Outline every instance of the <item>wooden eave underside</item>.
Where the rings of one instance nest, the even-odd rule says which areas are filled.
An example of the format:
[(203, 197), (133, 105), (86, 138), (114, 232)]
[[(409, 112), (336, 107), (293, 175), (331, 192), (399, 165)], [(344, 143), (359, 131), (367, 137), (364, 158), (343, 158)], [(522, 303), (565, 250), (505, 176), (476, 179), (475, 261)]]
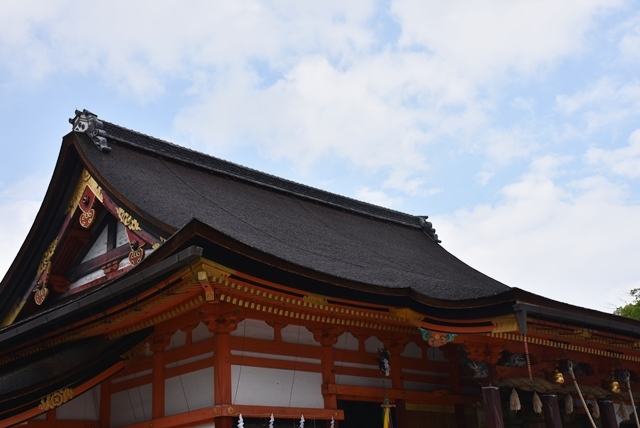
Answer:
[[(159, 282), (134, 298), (116, 305), (108, 310), (37, 338), (11, 350), (11, 355), (5, 354), (0, 363), (22, 357), (43, 348), (78, 339), (100, 335), (115, 338), (151, 326), (156, 326), (156, 332), (166, 328), (176, 330), (181, 325), (194, 325), (202, 321), (211, 305), (226, 304), (239, 310), (242, 318), (277, 320), (281, 325), (294, 324), (315, 328), (340, 327), (347, 331), (378, 334), (384, 336), (408, 335), (420, 341), (418, 326), (437, 332), (458, 334), (457, 342), (521, 342), (526, 339), (518, 332), (514, 316), (510, 327), (496, 322), (496, 318), (467, 321), (448, 320), (446, 325), (422, 321), (426, 314), (413, 312), (413, 317), (402, 316), (387, 306), (361, 303), (341, 298), (312, 295), (299, 290), (262, 280), (240, 272), (230, 270), (211, 261), (201, 258), (182, 270)], [(545, 322), (542, 326), (530, 318), (530, 333), (526, 340), (532, 343), (561, 350), (572, 351), (636, 362), (640, 362), (640, 351), (637, 343), (623, 337), (595, 331), (588, 336), (559, 323)]]

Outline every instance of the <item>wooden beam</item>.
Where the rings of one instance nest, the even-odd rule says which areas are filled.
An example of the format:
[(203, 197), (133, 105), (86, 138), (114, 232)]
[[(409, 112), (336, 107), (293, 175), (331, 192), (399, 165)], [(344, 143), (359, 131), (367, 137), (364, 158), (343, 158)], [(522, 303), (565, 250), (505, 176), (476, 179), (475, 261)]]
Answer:
[(386, 389), (385, 391), (381, 388), (331, 384), (323, 386), (323, 393), (325, 393), (324, 389), (327, 388), (329, 392), (336, 394), (340, 400), (342, 396), (353, 397), (357, 397), (361, 399), (382, 402), (383, 397), (383, 393), (386, 393), (387, 398), (394, 400), (397, 399), (403, 399), (408, 402), (417, 403), (424, 403), (442, 405), (464, 404), (464, 397), (460, 395), (451, 394), (446, 390), (441, 390), (429, 392), (404, 390), (400, 389)]
[(99, 428), (103, 426), (99, 421), (79, 420), (31, 420), (20, 424), (20, 427), (35, 428)]
[(308, 420), (329, 420), (333, 417), (335, 421), (344, 420), (344, 414), (343, 410), (331, 409), (301, 408), (295, 407), (279, 407), (223, 404), (174, 415), (130, 425), (129, 428), (148, 428), (151, 426), (154, 428), (174, 428), (190, 426), (212, 422), (217, 418), (221, 418), (238, 417), (240, 413), (245, 418), (268, 418), (273, 414), (275, 419), (299, 419), (302, 414)]
[[(74, 388), (73, 387), (74, 396), (78, 396), (85, 392), (106, 379), (124, 367), (124, 361), (120, 361), (95, 377), (80, 385)], [(44, 412), (44, 411), (37, 406), (8, 418), (2, 421), (3, 426), (11, 426), (20, 424), (33, 418)], [(36, 421), (28, 421), (30, 423)], [(60, 425), (60, 427), (68, 425)]]

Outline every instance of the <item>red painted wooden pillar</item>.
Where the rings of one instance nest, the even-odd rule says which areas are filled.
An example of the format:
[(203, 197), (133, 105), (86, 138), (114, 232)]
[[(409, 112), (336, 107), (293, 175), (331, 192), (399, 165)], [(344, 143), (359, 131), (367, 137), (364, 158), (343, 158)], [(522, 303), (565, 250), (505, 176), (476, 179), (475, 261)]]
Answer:
[(110, 427), (111, 397), (110, 389), (111, 385), (111, 380), (112, 379), (108, 378), (102, 382), (100, 386), (100, 414), (99, 419), (101, 426)]
[(486, 428), (504, 428), (504, 422), (501, 403), (500, 399), (499, 388), (494, 386), (483, 386), (482, 391), (484, 403), (484, 408), (485, 424)]
[(610, 400), (598, 400), (598, 404), (600, 409), (600, 416), (602, 428), (618, 428), (617, 418), (615, 412), (613, 402)]
[(164, 362), (164, 349), (169, 345), (171, 338), (171, 334), (160, 334), (152, 337), (149, 342), (150, 348), (153, 353), (152, 360), (152, 419), (156, 419), (164, 417), (165, 413), (165, 384), (164, 371), (165, 367)]
[(543, 410), (545, 425), (546, 428), (562, 428), (562, 423), (559, 408), (558, 402), (557, 395), (553, 394), (541, 394), (541, 399), (543, 406)]
[[(237, 310), (233, 310), (229, 311), (229, 307), (225, 305), (213, 305), (205, 309), (210, 312), (209, 316), (205, 322), (210, 332), (214, 334), (213, 340), (214, 344), (214, 405), (233, 405), (232, 388), (231, 361), (231, 340), (230, 333), (236, 329), (239, 321), (239, 314)], [(233, 424), (233, 417), (219, 417), (215, 419), (215, 428), (232, 428)], [(226, 308), (227, 312), (223, 312)]]
[[(329, 385), (335, 384), (334, 359), (334, 346), (342, 332), (340, 328), (329, 328), (331, 329), (312, 330), (315, 340), (322, 345), (321, 361), (322, 381), (322, 385), (324, 405), (324, 409), (337, 409), (337, 397), (334, 392), (329, 390)], [(330, 425), (328, 420), (325, 426), (329, 427)]]
[[(449, 368), (448, 370), (451, 390), (452, 394), (462, 395), (462, 382), (461, 371), (459, 363), (460, 357), (460, 352), (457, 345), (450, 343), (445, 345), (441, 348), (448, 361)], [(466, 428), (466, 422), (464, 404), (457, 404), (454, 406), (455, 416), (455, 424), (456, 428)]]
[[(401, 355), (405, 348), (407, 343), (407, 340), (395, 339), (390, 342), (388, 347), (389, 355), (390, 375), (392, 383), (392, 388), (396, 390), (404, 390), (404, 381), (402, 371)], [(403, 399), (395, 399), (395, 423), (394, 427), (399, 428), (408, 428), (408, 418), (406, 410), (406, 401)]]

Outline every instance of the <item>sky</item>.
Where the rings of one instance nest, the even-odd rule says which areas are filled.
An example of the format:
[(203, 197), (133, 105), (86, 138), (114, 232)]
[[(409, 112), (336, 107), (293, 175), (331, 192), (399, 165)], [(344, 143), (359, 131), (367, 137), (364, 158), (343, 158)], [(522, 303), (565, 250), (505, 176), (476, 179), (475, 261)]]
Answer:
[(609, 313), (629, 300), (629, 290), (640, 286), (640, 3), (620, 0), (487, 0), (480, 2), (452, 0), (344, 1), (119, 1), (0, 1), (0, 275), (4, 275), (29, 230), (49, 183), (63, 136), (70, 131), (75, 109), (88, 109), (102, 119), (209, 154), (308, 185), (416, 215), (428, 215), (446, 249), (475, 268), (506, 284), (561, 301)]

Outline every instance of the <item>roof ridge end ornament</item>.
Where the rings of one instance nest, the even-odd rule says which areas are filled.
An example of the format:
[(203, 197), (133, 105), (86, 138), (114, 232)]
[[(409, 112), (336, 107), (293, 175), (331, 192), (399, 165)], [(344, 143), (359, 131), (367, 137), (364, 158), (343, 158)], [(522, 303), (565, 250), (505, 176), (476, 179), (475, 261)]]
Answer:
[(68, 120), (73, 126), (73, 132), (84, 132), (89, 136), (99, 150), (104, 153), (108, 153), (112, 150), (107, 144), (106, 133), (103, 129), (103, 124), (94, 113), (93, 113), (85, 109), (81, 111), (76, 109), (75, 113), (75, 117)]
[(435, 242), (437, 243), (441, 243), (443, 241), (439, 240), (437, 233), (436, 235), (436, 230), (433, 226), (431, 222), (427, 221), (428, 217), (428, 216), (424, 215), (426, 216), (418, 216), (420, 220), (420, 224), (424, 233), (431, 239)]

